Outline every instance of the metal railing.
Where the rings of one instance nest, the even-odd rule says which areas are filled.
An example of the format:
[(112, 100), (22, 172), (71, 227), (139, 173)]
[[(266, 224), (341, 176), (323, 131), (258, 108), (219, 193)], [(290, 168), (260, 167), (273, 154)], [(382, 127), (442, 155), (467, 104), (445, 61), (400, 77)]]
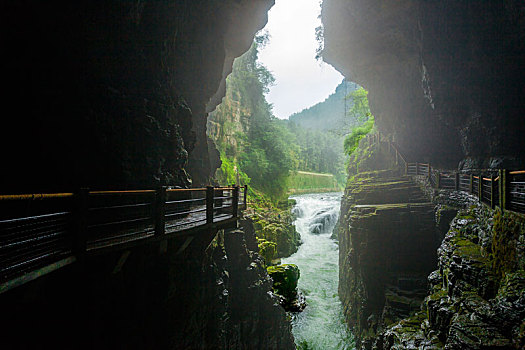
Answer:
[(477, 196), (481, 202), (493, 208), (497, 206), (505, 210), (510, 210), (521, 214), (525, 214), (525, 170), (521, 171), (510, 171), (506, 169), (491, 169), (481, 170), (477, 172), (462, 172), (447, 170), (442, 170), (433, 168), (430, 163), (407, 162), (406, 158), (402, 155), (397, 146), (394, 142), (390, 141), (381, 140), (381, 134), (370, 138), (368, 142), (376, 142), (379, 144), (386, 144), (390, 153), (395, 159), (396, 165), (404, 167), (405, 175), (416, 176), (414, 175), (427, 176), (432, 187), (439, 189), (444, 189), (461, 191), (470, 193)]
[[(111, 247), (138, 245), (172, 238), (184, 231), (199, 228), (203, 229), (212, 226), (220, 229), (222, 223), (229, 224), (237, 218), (239, 211), (247, 206), (247, 187), (232, 186), (183, 189), (171, 189), (164, 187), (154, 190), (108, 191), (93, 191), (82, 189), (75, 193), (0, 195), (0, 293), (57, 268), (66, 265), (91, 252)], [(36, 276), (27, 276), (34, 272)]]

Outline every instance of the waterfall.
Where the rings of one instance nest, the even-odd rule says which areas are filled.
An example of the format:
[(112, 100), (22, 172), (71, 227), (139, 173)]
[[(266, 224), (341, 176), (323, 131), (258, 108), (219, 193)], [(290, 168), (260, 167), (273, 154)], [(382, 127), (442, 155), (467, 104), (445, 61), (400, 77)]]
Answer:
[(344, 321), (341, 303), (337, 294), (338, 280), (338, 244), (330, 238), (339, 214), (341, 193), (325, 193), (323, 194), (309, 194), (291, 197), (297, 201), (293, 211), (297, 218), (294, 223), (301, 236), (303, 243), (297, 252), (288, 258), (283, 259), (283, 263), (295, 264), (299, 267), (301, 275), (297, 286), (306, 297), (308, 305), (304, 311), (293, 316), (292, 324), (294, 336), (299, 349), (355, 349), (353, 339)]

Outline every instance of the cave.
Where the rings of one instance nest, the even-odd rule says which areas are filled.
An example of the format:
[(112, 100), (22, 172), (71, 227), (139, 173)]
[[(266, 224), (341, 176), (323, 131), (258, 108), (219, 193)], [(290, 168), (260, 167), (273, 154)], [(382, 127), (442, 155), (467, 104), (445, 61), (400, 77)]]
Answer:
[[(224, 80), (230, 71), (233, 60), (247, 50), (255, 33), (264, 26), (273, 1), (215, 1), (106, 1), (95, 4), (85, 1), (68, 4), (53, 2), (44, 5), (30, 0), (4, 6), (2, 22), (6, 88), (2, 98), (11, 115), (4, 117), (6, 134), (2, 138), (3, 162), (9, 170), (3, 172), (2, 193), (73, 189), (80, 187), (107, 188), (154, 187), (163, 184), (185, 187), (208, 183), (219, 163), (216, 150), (205, 135), (206, 113), (213, 110), (224, 94)], [(451, 2), (400, 1), (391, 4), (385, 1), (332, 1), (323, 3), (324, 48), (323, 59), (341, 71), (347, 79), (358, 82), (370, 91), (371, 106), (380, 131), (391, 136), (411, 158), (430, 161), (448, 168), (465, 167), (513, 166), (523, 157), (523, 46), (523, 5), (519, 1)]]
[[(103, 189), (145, 189), (168, 185), (183, 188), (197, 187), (212, 184), (214, 171), (220, 164), (218, 151), (206, 135), (206, 117), (221, 101), (234, 59), (249, 49), (255, 34), (265, 25), (273, 0), (247, 0), (75, 1), (71, 2), (26, 0), (4, 4), (2, 14), (4, 73), (3, 105), (6, 111), (1, 142), (3, 168), (0, 184), (0, 194), (76, 191), (80, 188)], [(324, 0), (322, 7), (324, 45), (323, 60), (332, 65), (348, 79), (369, 89), (370, 105), (380, 132), (397, 144), (409, 160), (429, 162), (445, 169), (513, 169), (523, 165), (525, 157), (525, 89), (525, 3), (517, 0), (504, 1), (346, 0)], [(141, 277), (148, 276), (150, 265), (141, 265), (148, 252), (140, 252), (132, 265)], [(158, 347), (178, 348), (176, 336), (173, 344), (163, 338)], [(148, 324), (161, 338), (168, 330)], [(141, 284), (128, 276), (125, 282), (134, 288)], [(143, 293), (168, 293), (153, 286)], [(133, 317), (149, 314), (144, 304)], [(40, 312), (52, 312), (54, 305), (48, 305)], [(61, 278), (70, 278), (78, 273), (69, 271)], [(98, 305), (98, 310), (111, 303), (109, 299)], [(188, 336), (199, 338), (200, 334), (196, 331)], [(153, 265), (168, 263), (161, 259)], [(239, 339), (248, 335), (239, 331)]]

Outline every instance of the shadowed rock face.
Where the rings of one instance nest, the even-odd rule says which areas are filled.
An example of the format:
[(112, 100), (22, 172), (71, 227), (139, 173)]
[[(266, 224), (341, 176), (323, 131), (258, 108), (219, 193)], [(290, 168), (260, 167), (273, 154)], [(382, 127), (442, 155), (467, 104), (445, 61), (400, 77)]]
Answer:
[(434, 207), (425, 197), (419, 187), (406, 177), (401, 177), (394, 171), (385, 170), (358, 174), (354, 180), (347, 185), (341, 206), (341, 218), (338, 229), (339, 241), (339, 293), (343, 306), (346, 320), (356, 336), (356, 346), (360, 349), (370, 349), (376, 337), (384, 327), (393, 321), (405, 317), (418, 308), (426, 293), (426, 277), (435, 266), (437, 242), (434, 230)]
[(190, 186), (188, 170), (196, 185), (206, 182), (219, 162), (214, 146), (209, 144), (205, 134), (206, 112), (213, 109), (223, 95), (224, 78), (230, 72), (233, 59), (248, 49), (256, 31), (264, 26), (272, 0), (242, 1), (118, 1), (100, 1), (50, 2), (28, 1), (5, 4), (2, 13), (2, 44), (5, 61), (3, 107), (13, 113), (3, 120), (2, 161), (13, 171), (3, 172), (2, 191), (55, 190), (89, 186), (98, 188), (152, 186), (163, 184)]
[(456, 167), (459, 160), (470, 157), (467, 167), (490, 166), (490, 157), (504, 157), (503, 166), (514, 166), (517, 157), (524, 158), (523, 135), (525, 131), (522, 81), (525, 75), (524, 62), (525, 6), (521, 1), (406, 1), (324, 0), (322, 13), (325, 39), (324, 59), (332, 64), (346, 76), (369, 89), (370, 105), (380, 130), (392, 134), (410, 159), (426, 159), (445, 167)]

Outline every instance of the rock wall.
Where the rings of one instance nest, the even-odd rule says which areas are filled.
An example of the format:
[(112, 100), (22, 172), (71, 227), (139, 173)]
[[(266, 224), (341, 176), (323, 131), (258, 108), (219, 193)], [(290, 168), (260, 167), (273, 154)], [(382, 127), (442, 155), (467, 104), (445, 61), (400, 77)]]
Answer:
[[(338, 232), (340, 244), (340, 275), (339, 292), (347, 322), (354, 332), (358, 349), (461, 349), (470, 350), (493, 349), (522, 349), (525, 345), (525, 278), (525, 220), (522, 215), (490, 209), (471, 195), (464, 192), (430, 188), (427, 176), (403, 177), (398, 174), (402, 169), (392, 167), (386, 170), (363, 171), (351, 174), (342, 202)], [(362, 170), (378, 169), (386, 157), (377, 146), (374, 152), (363, 143), (358, 154), (368, 162), (360, 162)], [(385, 162), (384, 167), (392, 166), (392, 162)], [(351, 163), (348, 169), (356, 170)]]
[(392, 135), (410, 160), (428, 161), (445, 168), (455, 168), (462, 159), (469, 160), (463, 165), (469, 167), (484, 167), (495, 166), (516, 167), (524, 157), (524, 140), (523, 106), (525, 69), (522, 63), (525, 58), (525, 5), (520, 1), (444, 1), (404, 0), (395, 2), (384, 0), (324, 0), (322, 14), (324, 41), (323, 59), (341, 71), (347, 79), (357, 82), (369, 90), (370, 105), (380, 131)]
[(356, 344), (359, 349), (371, 349), (377, 336), (389, 324), (409, 315), (418, 308), (426, 293), (426, 276), (433, 270), (436, 263), (437, 233), (434, 228), (434, 207), (421, 191), (419, 187), (408, 178), (399, 176), (396, 169), (358, 173), (348, 184), (343, 197), (338, 230), (339, 246), (339, 295), (343, 303), (345, 317), (356, 338)]
[(420, 309), (409, 317), (390, 325), (379, 337), (376, 344), (378, 349), (403, 349), (409, 347), (432, 349), (523, 349), (525, 345), (525, 293), (524, 252), (525, 228), (523, 219), (511, 213), (502, 214), (499, 210), (493, 211), (481, 204), (471, 204), (460, 210), (453, 221), (438, 251), (438, 269), (429, 275), (429, 291)]
[(5, 61), (4, 83), (7, 88), (2, 97), (2, 106), (11, 112), (3, 121), (4, 136), (0, 144), (3, 164), (12, 170), (2, 172), (1, 192), (34, 191), (75, 189), (81, 186), (105, 188), (153, 187), (160, 184), (189, 187), (191, 177), (196, 185), (206, 183), (219, 163), (217, 154), (205, 135), (206, 113), (215, 107), (224, 93), (224, 79), (231, 70), (233, 59), (249, 48), (255, 32), (264, 26), (273, 0), (232, 1), (120, 1), (99, 1), (52, 2), (26, 1), (2, 5), (2, 43)]

